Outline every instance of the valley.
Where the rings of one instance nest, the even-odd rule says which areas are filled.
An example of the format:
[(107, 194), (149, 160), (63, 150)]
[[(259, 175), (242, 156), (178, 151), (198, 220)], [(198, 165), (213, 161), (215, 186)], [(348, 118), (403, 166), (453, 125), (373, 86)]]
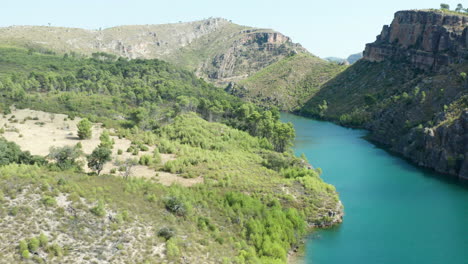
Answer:
[[(396, 12), (390, 24), (384, 26), (374, 42), (367, 44), (362, 52), (348, 56), (320, 58), (286, 35), (275, 30), (241, 25), (224, 18), (211, 18), (187, 22), (153, 25), (125, 25), (93, 30), (71, 27), (39, 26), (9, 26), (0, 28), (0, 219), (0, 263), (216, 263), (255, 264), (298, 263), (302, 258), (308, 263), (395, 263), (404, 258), (409, 263), (459, 263), (465, 259), (466, 231), (464, 227), (466, 196), (462, 181), (468, 179), (468, 11), (459, 6), (454, 11), (442, 4), (440, 9), (405, 10)], [(448, 248), (438, 250), (439, 243)], [(399, 255), (386, 256), (389, 251)]]

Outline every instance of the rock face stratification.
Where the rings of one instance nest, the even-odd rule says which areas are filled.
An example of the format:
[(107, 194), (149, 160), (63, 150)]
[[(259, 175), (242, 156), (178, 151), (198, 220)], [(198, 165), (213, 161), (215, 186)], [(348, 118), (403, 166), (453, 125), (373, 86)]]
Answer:
[(415, 11), (401, 11), (396, 13), (393, 21), (390, 26), (385, 25), (374, 43), (367, 44), (364, 53), (364, 59), (369, 61), (378, 62), (389, 60), (406, 61), (415, 67), (427, 70), (437, 70), (444, 66), (463, 61), (468, 54), (468, 16), (452, 15), (439, 12)]

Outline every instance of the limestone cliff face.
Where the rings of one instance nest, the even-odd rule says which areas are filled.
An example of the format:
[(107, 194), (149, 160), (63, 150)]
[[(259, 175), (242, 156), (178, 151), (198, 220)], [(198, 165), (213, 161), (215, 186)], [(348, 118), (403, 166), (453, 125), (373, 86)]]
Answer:
[(364, 60), (379, 62), (385, 60), (404, 60), (410, 63), (415, 67), (427, 70), (436, 70), (448, 65), (459, 62), (465, 59), (468, 54), (468, 16), (451, 15), (440, 12), (414, 11), (401, 11), (396, 13), (393, 21), (390, 26), (384, 26), (381, 33), (374, 43), (367, 44), (364, 53)]
[(249, 76), (271, 64), (285, 57), (294, 53), (308, 53), (301, 45), (293, 43), (289, 37), (277, 32), (266, 32), (262, 30), (254, 29), (239, 32), (233, 35), (235, 39), (227, 50), (224, 50), (205, 61), (204, 65), (201, 67), (201, 71), (207, 73), (209, 78), (216, 80), (220, 84), (225, 84), (229, 82), (241, 80)]

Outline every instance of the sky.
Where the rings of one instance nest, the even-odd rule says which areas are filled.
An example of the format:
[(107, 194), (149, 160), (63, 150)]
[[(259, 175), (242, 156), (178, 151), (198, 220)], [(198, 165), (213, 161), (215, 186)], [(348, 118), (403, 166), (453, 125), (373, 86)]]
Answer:
[[(346, 57), (351, 54), (363, 51), (366, 43), (373, 42), (385, 24), (390, 24), (395, 12), (401, 10), (431, 8), (439, 8), (441, 1), (427, 0), (348, 0), (334, 1), (298, 0), (234, 0), (228, 1), (218, 0), (61, 0), (1, 0), (0, 17), (0, 26), (23, 25), (46, 25), (95, 29), (104, 28), (121, 25), (140, 24), (158, 24), (184, 22), (197, 20), (213, 17), (221, 17), (231, 20), (235, 23), (249, 26), (274, 29), (292, 38), (293, 42), (297, 42), (301, 44), (312, 53), (323, 58), (331, 56), (340, 57)], [(453, 9), (459, 1), (442, 1), (450, 5)]]

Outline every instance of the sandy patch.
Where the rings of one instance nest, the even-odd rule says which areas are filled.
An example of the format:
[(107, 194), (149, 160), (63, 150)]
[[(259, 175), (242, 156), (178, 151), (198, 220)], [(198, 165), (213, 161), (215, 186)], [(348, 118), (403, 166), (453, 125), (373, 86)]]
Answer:
[[(34, 155), (47, 156), (52, 146), (58, 147), (69, 146), (73, 146), (81, 141), (83, 153), (90, 154), (100, 143), (99, 138), (103, 131), (102, 124), (98, 123), (94, 123), (92, 129), (92, 139), (80, 140), (77, 135), (77, 125), (82, 119), (77, 117), (71, 121), (66, 114), (53, 114), (46, 112), (27, 109), (12, 109), (12, 113), (4, 116), (0, 116), (0, 128), (4, 128), (5, 131), (2, 136), (7, 140), (14, 142), (20, 146), (22, 150), (29, 151)], [(157, 171), (147, 166), (137, 165), (132, 168), (131, 177), (139, 177), (158, 180), (162, 185), (169, 185), (176, 183), (186, 186), (190, 186), (204, 182), (202, 177), (187, 179), (167, 172)], [(125, 151), (131, 146), (131, 141), (127, 139), (111, 136), (115, 143), (113, 150), (113, 160), (105, 164), (102, 174), (109, 174), (112, 169), (119, 169), (114, 163), (116, 159), (121, 160), (125, 160), (129, 158), (134, 158), (138, 160), (142, 155), (152, 155), (155, 147), (149, 146), (149, 151), (140, 151), (137, 156)], [(177, 159), (174, 154), (160, 154), (163, 166), (168, 161)], [(89, 168), (85, 165), (84, 171), (90, 172)], [(119, 149), (124, 152), (120, 155), (117, 154)], [(115, 175), (120, 175), (118, 171)]]

